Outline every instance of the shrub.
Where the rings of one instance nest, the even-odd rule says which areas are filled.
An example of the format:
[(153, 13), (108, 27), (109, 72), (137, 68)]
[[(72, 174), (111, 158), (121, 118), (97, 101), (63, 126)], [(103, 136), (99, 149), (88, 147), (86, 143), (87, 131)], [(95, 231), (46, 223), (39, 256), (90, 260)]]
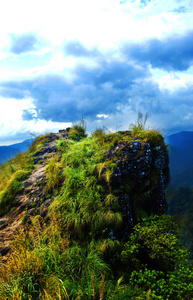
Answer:
[(79, 132), (75, 129), (70, 129), (70, 130), (68, 134), (69, 138), (70, 138), (75, 141), (79, 141), (80, 140), (80, 136)]
[(77, 131), (81, 139), (82, 138), (87, 137), (86, 133), (85, 128), (81, 127), (83, 126), (78, 125), (74, 125), (73, 128), (73, 129)]
[(143, 113), (139, 112), (138, 113), (138, 117), (136, 123), (132, 124), (134, 123), (130, 124), (130, 128), (132, 132), (132, 136), (133, 134), (134, 136), (140, 132), (141, 131), (146, 129), (146, 123), (148, 118), (148, 114), (146, 113), (144, 117)]
[(167, 270), (173, 271), (176, 265), (184, 260), (188, 257), (188, 253), (186, 249), (183, 249), (182, 244), (178, 241), (179, 227), (173, 218), (164, 215), (160, 217), (156, 216), (152, 216), (145, 219), (134, 227), (134, 231), (131, 235), (129, 241), (125, 245), (125, 249), (122, 253), (122, 258), (125, 263), (128, 262), (132, 267), (132, 264), (136, 266), (137, 265), (140, 267), (146, 265), (149, 269), (153, 269), (165, 272)]

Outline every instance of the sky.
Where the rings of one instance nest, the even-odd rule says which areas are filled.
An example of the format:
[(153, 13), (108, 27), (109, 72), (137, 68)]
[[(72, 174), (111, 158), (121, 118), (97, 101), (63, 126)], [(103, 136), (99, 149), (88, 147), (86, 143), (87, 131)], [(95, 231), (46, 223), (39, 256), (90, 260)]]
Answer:
[(144, 114), (148, 114), (148, 126), (169, 133), (173, 133), (185, 130), (193, 131), (193, 0), (66, 0), (7, 0), (0, 3), (0, 145), (13, 143), (27, 139), (32, 135), (58, 131), (70, 126), (84, 117), (89, 132), (104, 126), (111, 131), (128, 129), (130, 124), (135, 122), (139, 111)]

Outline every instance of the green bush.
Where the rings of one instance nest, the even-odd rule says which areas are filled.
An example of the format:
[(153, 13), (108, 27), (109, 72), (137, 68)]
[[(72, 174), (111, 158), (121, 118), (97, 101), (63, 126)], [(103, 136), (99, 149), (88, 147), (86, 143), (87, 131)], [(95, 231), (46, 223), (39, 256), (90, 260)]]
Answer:
[(68, 137), (75, 141), (79, 141), (81, 137), (79, 132), (75, 129), (70, 129), (69, 134), (68, 132)]
[(182, 245), (179, 241), (177, 237), (179, 233), (179, 227), (174, 220), (170, 217), (164, 215), (160, 217), (156, 216), (152, 216), (146, 219), (144, 219), (142, 223), (140, 223), (134, 227), (134, 231), (131, 235), (129, 241), (124, 245), (125, 249), (122, 253), (122, 258), (124, 262), (129, 264), (132, 267), (137, 265), (139, 268), (147, 266), (149, 269), (153, 269), (164, 272), (173, 270), (177, 264), (184, 260), (188, 258), (188, 253), (186, 249), (183, 249)]
[(76, 131), (78, 132), (80, 137), (82, 138), (87, 137), (85, 128), (84, 128), (80, 125), (74, 125), (73, 128), (74, 130), (78, 130)]

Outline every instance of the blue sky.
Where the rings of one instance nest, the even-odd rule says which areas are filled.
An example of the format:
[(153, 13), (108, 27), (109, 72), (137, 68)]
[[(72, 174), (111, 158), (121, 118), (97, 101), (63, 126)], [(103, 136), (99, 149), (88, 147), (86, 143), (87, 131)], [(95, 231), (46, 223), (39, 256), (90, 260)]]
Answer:
[(107, 126), (110, 130), (123, 129), (128, 129), (129, 124), (136, 120), (138, 111), (149, 114), (148, 125), (156, 128), (163, 129), (169, 133), (193, 129), (193, 0), (82, 0), (40, 0), (6, 0), (0, 7), (0, 144), (9, 144), (29, 138), (31, 133), (38, 134), (46, 132), (53, 132), (70, 126), (72, 122), (80, 120), (83, 115), (86, 120), (88, 131), (92, 131), (97, 127)]

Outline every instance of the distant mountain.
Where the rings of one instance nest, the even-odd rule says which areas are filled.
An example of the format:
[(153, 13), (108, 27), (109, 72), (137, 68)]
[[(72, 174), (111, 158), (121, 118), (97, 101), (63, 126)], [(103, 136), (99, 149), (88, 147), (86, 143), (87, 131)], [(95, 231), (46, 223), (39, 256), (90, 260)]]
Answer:
[(193, 146), (193, 131), (183, 131), (181, 132), (167, 136), (165, 138), (166, 143), (170, 144), (172, 146), (177, 148), (178, 149), (184, 150), (185, 149)]
[(193, 262), (193, 132), (189, 131), (183, 131), (178, 133), (170, 135), (165, 138), (166, 143), (168, 143), (169, 153), (170, 162), (169, 163), (171, 176), (171, 180), (168, 188), (166, 196), (168, 203), (168, 211), (169, 215), (173, 215), (177, 216), (180, 222), (182, 227), (181, 236), (181, 241), (183, 242), (190, 252), (190, 258)]
[(182, 186), (183, 187), (193, 187), (193, 132), (191, 131), (183, 131), (178, 133), (167, 136), (166, 136), (165, 140), (168, 145), (169, 143), (169, 151), (170, 165), (171, 179), (171, 183), (170, 185), (178, 187)]
[(31, 138), (26, 140), (20, 143), (12, 144), (14, 145), (4, 146), (0, 146), (0, 165), (10, 159), (14, 157), (14, 155), (18, 154), (19, 152), (23, 152), (28, 150), (29, 147), (32, 142)]

